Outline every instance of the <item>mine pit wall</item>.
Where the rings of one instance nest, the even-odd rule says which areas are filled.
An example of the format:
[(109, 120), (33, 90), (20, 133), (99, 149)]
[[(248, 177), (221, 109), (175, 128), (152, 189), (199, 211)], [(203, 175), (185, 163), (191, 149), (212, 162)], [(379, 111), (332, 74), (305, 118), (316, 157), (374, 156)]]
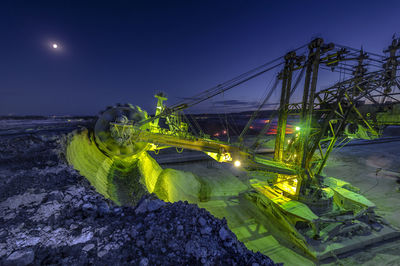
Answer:
[(120, 205), (135, 205), (142, 195), (149, 193), (154, 193), (161, 199), (168, 202), (175, 202), (181, 200), (185, 200), (191, 203), (198, 203), (201, 190), (201, 185), (197, 178), (191, 173), (172, 169), (162, 169), (158, 163), (146, 152), (143, 152), (138, 156), (130, 158), (111, 158), (107, 156), (99, 150), (88, 131), (84, 131), (77, 133), (70, 134), (66, 152), (66, 156), (68, 163), (74, 167), (80, 174), (88, 179), (91, 185), (95, 187), (96, 191)]

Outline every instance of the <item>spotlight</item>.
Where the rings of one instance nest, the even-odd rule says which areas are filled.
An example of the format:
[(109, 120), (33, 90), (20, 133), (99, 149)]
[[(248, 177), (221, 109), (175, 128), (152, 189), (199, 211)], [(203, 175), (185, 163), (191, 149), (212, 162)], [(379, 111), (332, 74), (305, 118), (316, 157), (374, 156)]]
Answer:
[(236, 167), (240, 167), (241, 166), (241, 162), (238, 160), (237, 159), (234, 163), (235, 168)]

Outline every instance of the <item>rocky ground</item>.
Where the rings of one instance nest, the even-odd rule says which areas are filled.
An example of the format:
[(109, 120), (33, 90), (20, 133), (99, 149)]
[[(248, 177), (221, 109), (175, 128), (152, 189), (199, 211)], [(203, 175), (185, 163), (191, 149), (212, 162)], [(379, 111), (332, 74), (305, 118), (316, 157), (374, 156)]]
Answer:
[(136, 207), (119, 207), (96, 192), (87, 180), (66, 164), (62, 157), (66, 137), (55, 130), (49, 131), (41, 131), (31, 134), (0, 134), (0, 231), (0, 265), (33, 265), (46, 264), (83, 265), (87, 264), (108, 265), (135, 264), (139, 265), (168, 264), (179, 265), (186, 264), (227, 265), (275, 265), (268, 257), (259, 253), (254, 253), (246, 248), (227, 227), (226, 221), (215, 218), (206, 210), (185, 202), (166, 203), (150, 195), (144, 196)]

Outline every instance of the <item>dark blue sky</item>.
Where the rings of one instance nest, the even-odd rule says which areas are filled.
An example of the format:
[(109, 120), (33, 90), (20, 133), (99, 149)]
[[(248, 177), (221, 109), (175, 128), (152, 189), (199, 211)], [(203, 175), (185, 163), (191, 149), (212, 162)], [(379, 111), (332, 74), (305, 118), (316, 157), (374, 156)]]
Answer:
[[(1, 55), (0, 60), (0, 115), (47, 114), (95, 114), (106, 106), (121, 102), (131, 102), (153, 112), (155, 102), (152, 95), (160, 90), (166, 92), (172, 105), (179, 97), (189, 97), (279, 56), (319, 36), (326, 40), (359, 48), (362, 44), (366, 50), (381, 53), (383, 48), (390, 43), (392, 35), (400, 32), (400, 1), (186, 1), (1, 1), (0, 6)], [(235, 100), (258, 101), (270, 78), (263, 78), (248, 87), (239, 87), (215, 100)], [(62, 49), (55, 50), (50, 47), (52, 42), (57, 42)]]

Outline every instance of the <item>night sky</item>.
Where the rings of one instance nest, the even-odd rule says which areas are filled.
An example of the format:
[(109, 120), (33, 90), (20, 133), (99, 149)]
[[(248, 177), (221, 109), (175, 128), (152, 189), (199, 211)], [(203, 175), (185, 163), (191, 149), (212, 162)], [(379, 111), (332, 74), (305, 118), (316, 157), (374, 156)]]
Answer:
[[(317, 37), (330, 41), (358, 48), (362, 46), (368, 51), (380, 53), (389, 44), (394, 33), (400, 38), (400, 1), (276, 1), (94, 1), (0, 1), (0, 30), (1, 34), (0, 51), (0, 115), (92, 115), (109, 105), (128, 102), (142, 107), (152, 114), (156, 105), (153, 95), (162, 90), (168, 94), (170, 106), (184, 97), (189, 97), (277, 57)], [(213, 100), (215, 104), (225, 101), (233, 104), (258, 101), (271, 77), (263, 77), (247, 86), (237, 88)], [(57, 49), (52, 48), (53, 43), (59, 44)]]

